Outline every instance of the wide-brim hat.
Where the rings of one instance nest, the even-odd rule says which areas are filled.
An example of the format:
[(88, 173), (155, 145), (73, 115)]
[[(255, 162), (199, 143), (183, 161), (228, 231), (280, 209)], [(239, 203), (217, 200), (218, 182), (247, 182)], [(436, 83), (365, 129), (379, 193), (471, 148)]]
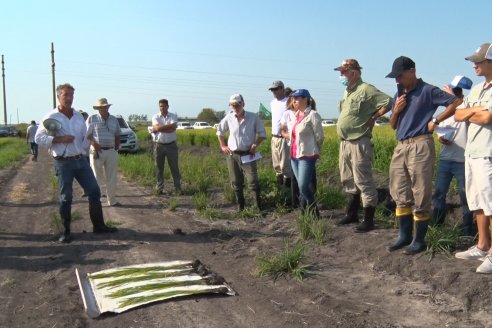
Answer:
[(94, 105), (93, 106), (94, 109), (97, 109), (107, 107), (109, 107), (113, 104), (109, 104), (106, 98), (101, 98), (96, 100), (96, 104)]

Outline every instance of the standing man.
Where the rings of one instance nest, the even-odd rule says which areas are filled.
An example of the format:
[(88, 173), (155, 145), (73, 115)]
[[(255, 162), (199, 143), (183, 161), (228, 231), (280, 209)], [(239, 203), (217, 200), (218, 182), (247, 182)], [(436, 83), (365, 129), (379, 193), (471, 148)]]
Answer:
[[(261, 210), (260, 188), (257, 173), (257, 165), (256, 161), (243, 162), (244, 158), (251, 158), (255, 156), (257, 148), (266, 137), (266, 131), (259, 117), (255, 113), (244, 111), (245, 102), (241, 94), (235, 94), (230, 97), (229, 104), (232, 111), (221, 120), (217, 129), (217, 134), (222, 152), (227, 155), (227, 162), (229, 175), (237, 200), (240, 211), (244, 210), (245, 206), (244, 191), (244, 177), (246, 176), (249, 189), (254, 191), (257, 210)], [(229, 137), (226, 145), (224, 135), (229, 130)]]
[(109, 114), (109, 109), (112, 104), (109, 104), (106, 98), (102, 98), (97, 100), (93, 108), (100, 112), (92, 115), (86, 120), (87, 130), (87, 138), (91, 144), (90, 157), (90, 164), (94, 172), (100, 188), (105, 184), (108, 206), (120, 206), (121, 204), (115, 198), (117, 184), (118, 162), (119, 157), (118, 152), (120, 141), (121, 130), (118, 121), (115, 116)]
[(33, 161), (37, 161), (38, 151), (38, 146), (36, 142), (35, 141), (35, 137), (38, 127), (33, 119), (27, 129), (26, 136), (26, 143), (30, 144), (31, 154), (33, 155), (31, 160)]
[(364, 213), (363, 221), (356, 227), (355, 232), (368, 232), (374, 228), (374, 215), (378, 200), (378, 196), (372, 170), (372, 162), (374, 145), (371, 140), (372, 136), (372, 130), (375, 120), (389, 111), (393, 103), (391, 97), (385, 94), (370, 84), (363, 82), (361, 78), (361, 67), (356, 59), (346, 59), (341, 65), (333, 70), (340, 72), (340, 80), (346, 88), (339, 107), (340, 115), (337, 122), (337, 133), (341, 141), (339, 155), (339, 167), (341, 179), (344, 190), (348, 195), (347, 213), (337, 224), (357, 223), (359, 206), (362, 197)]
[[(56, 89), (59, 106), (47, 114), (43, 119), (43, 125), (39, 127), (35, 137), (35, 143), (48, 148), (54, 159), (54, 166), (60, 192), (60, 204), (59, 213), (64, 226), (64, 232), (57, 241), (68, 244), (71, 240), (71, 208), (73, 192), (73, 180), (76, 179), (88, 195), (90, 220), (92, 221), (94, 233), (109, 233), (117, 231), (117, 228), (105, 226), (102, 207), (100, 200), (100, 190), (94, 175), (88, 163), (83, 155), (87, 144), (85, 123), (81, 114), (72, 108), (74, 89), (71, 84), (61, 84)], [(50, 119), (56, 128), (48, 130), (44, 125), (45, 119)]]
[(176, 115), (168, 112), (169, 106), (167, 99), (161, 99), (159, 102), (160, 113), (155, 114), (152, 118), (152, 131), (155, 135), (154, 140), (154, 147), (155, 161), (157, 169), (157, 181), (156, 188), (157, 194), (162, 195), (164, 187), (164, 164), (166, 157), (173, 178), (175, 190), (178, 195), (181, 191), (181, 180), (178, 163), (178, 148), (176, 142), (176, 129), (178, 120)]
[(475, 270), (480, 273), (492, 273), (492, 253), (490, 227), (490, 220), (492, 216), (492, 43), (485, 43), (472, 55), (464, 59), (473, 62), (473, 67), (477, 76), (483, 76), (486, 81), (474, 87), (466, 98), (462, 107), (455, 114), (455, 120), (469, 122), (467, 144), (465, 150), (465, 161), (466, 193), (469, 209), (474, 211), (477, 222), (479, 236), (477, 245), (464, 252), (459, 252), (454, 255), (458, 258), (463, 259), (483, 260), (482, 264)]
[[(465, 159), (464, 155), (467, 138), (468, 123), (464, 122), (458, 122), (451, 116), (439, 124), (435, 131), (438, 136), (438, 141), (442, 144), (439, 158), (439, 162), (436, 176), (435, 187), (433, 202), (434, 207), (432, 217), (433, 224), (440, 225), (444, 223), (447, 212), (446, 203), (446, 198), (452, 178), (456, 179), (463, 212), (463, 220), (462, 227), (466, 236), (474, 236), (477, 230), (473, 228), (473, 213), (469, 210), (466, 197), (465, 186)], [(444, 87), (445, 91), (454, 95), (461, 99), (464, 99), (463, 89), (469, 90), (473, 83), (470, 79), (464, 76), (456, 76), (450, 84)]]
[(275, 98), (270, 103), (270, 107), (272, 115), (272, 129), (271, 150), (272, 162), (276, 175), (276, 180), (279, 186), (285, 185), (286, 187), (290, 187), (291, 181), (291, 172), (289, 150), (288, 141), (282, 137), (281, 128), (281, 120), (287, 108), (286, 106), (288, 98), (285, 94), (285, 89), (282, 81), (274, 81), (269, 89)]
[[(435, 161), (435, 147), (432, 132), (439, 123), (454, 114), (457, 106), (461, 104), (462, 100), (432, 85), (425, 83), (421, 78), (417, 79), (414, 61), (408, 57), (402, 56), (395, 59), (391, 71), (386, 77), (395, 79), (399, 86), (400, 91), (396, 94), (390, 121), (392, 128), (397, 130), (397, 137), (398, 143), (395, 148), (390, 165), (390, 193), (396, 203), (396, 215), (399, 225), (399, 235), (397, 240), (387, 248), (390, 252), (408, 245), (403, 254), (413, 255), (426, 250), (425, 238), (431, 213), (432, 197), (432, 183)], [(439, 106), (446, 106), (446, 110), (434, 118), (433, 115)], [(412, 232), (415, 225), (415, 232), (412, 240)]]

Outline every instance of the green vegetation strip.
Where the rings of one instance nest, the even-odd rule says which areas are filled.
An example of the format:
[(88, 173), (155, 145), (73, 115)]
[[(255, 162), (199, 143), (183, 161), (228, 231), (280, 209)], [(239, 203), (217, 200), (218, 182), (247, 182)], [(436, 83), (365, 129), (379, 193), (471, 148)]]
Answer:
[(191, 265), (190, 261), (185, 263), (168, 266), (161, 266), (163, 265), (155, 266), (144, 267), (134, 268), (123, 268), (119, 270), (111, 272), (95, 274), (89, 274), (89, 277), (94, 280), (97, 279), (110, 278), (114, 278), (123, 276), (134, 275), (141, 275), (146, 274), (151, 272), (168, 270), (181, 269), (181, 268), (186, 269), (191, 269)]
[(180, 276), (192, 273), (193, 269), (188, 270), (183, 270), (175, 272), (161, 272), (157, 273), (157, 272), (149, 273), (145, 275), (141, 276), (135, 276), (127, 277), (106, 282), (98, 284), (96, 285), (100, 288), (115, 288), (121, 286), (125, 284), (150, 280)]
[(151, 291), (168, 288), (181, 287), (185, 286), (200, 285), (208, 285), (208, 280), (199, 279), (201, 280), (174, 281), (156, 283), (145, 285), (127, 288), (125, 288), (109, 294), (108, 297), (111, 298), (118, 298), (140, 293), (142, 292)]
[(25, 139), (22, 139), (14, 137), (9, 137), (5, 138), (0, 138), (0, 170), (12, 166), (26, 155), (29, 154), (29, 149), (25, 142)]

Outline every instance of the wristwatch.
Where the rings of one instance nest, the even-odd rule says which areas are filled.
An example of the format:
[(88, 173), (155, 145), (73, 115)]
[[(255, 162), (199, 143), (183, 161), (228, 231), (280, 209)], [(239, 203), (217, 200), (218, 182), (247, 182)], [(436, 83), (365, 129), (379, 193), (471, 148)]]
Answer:
[(433, 123), (438, 126), (440, 122), (439, 121), (435, 116), (432, 120)]

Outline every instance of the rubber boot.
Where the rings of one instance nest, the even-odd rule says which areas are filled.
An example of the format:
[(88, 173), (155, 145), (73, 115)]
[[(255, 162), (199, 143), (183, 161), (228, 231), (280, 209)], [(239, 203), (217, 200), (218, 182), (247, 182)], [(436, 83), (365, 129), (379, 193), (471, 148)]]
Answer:
[(434, 226), (440, 226), (444, 224), (446, 215), (446, 211), (441, 210), (436, 208), (434, 208), (431, 221), (431, 225)]
[(279, 186), (282, 186), (284, 183), (284, 178), (282, 174), (278, 174), (280, 175), (276, 175), (276, 181)]
[(291, 195), (291, 206), (293, 209), (296, 208), (300, 207), (299, 192), (297, 181), (293, 175), (293, 178), (291, 182), (291, 189), (290, 187)]
[(313, 218), (318, 219), (318, 220), (321, 219), (321, 216), (318, 208), (316, 202), (312, 202), (314, 203), (306, 203), (305, 211), (312, 214)]
[(70, 210), (64, 211), (66, 210), (60, 210), (60, 216), (64, 227), (64, 231), (60, 236), (58, 240), (58, 242), (63, 243), (70, 243), (71, 241), (71, 232), (70, 228), (71, 222), (71, 212)]
[(89, 203), (89, 212), (91, 221), (93, 225), (93, 232), (96, 233), (112, 233), (117, 231), (117, 228), (113, 227), (108, 227), (104, 222), (102, 207), (101, 203)]
[(242, 190), (238, 191), (235, 192), (235, 193), (238, 206), (238, 212), (239, 212), (243, 211), (245, 207), (245, 203), (244, 194)]
[(468, 236), (472, 237), (476, 235), (478, 231), (477, 232), (477, 227), (475, 223), (474, 225), (473, 218), (473, 212), (470, 212), (463, 216), (463, 219), (462, 228), (464, 236)]
[(409, 255), (413, 255), (417, 254), (426, 250), (427, 246), (425, 242), (425, 238), (428, 228), (429, 221), (427, 220), (425, 221), (415, 221), (415, 224), (416, 230), (414, 238), (412, 242), (403, 252), (404, 254)]
[(360, 194), (348, 194), (347, 198), (348, 198), (346, 214), (346, 215), (336, 223), (339, 225), (344, 225), (352, 223), (356, 223), (359, 222), (358, 213), (360, 205)]
[(255, 203), (258, 211), (261, 212), (261, 196), (260, 189), (258, 189), (254, 191), (255, 195)]
[(355, 232), (358, 233), (362, 233), (370, 231), (374, 229), (374, 221), (375, 207), (364, 207), (364, 217), (361, 223), (355, 228)]
[(290, 177), (285, 177), (284, 180), (284, 184), (286, 188), (290, 188), (291, 186), (291, 184), (292, 182)]
[(399, 226), (399, 232), (398, 239), (392, 244), (387, 247), (388, 251), (394, 251), (402, 248), (408, 245), (412, 242), (413, 219), (412, 215), (405, 215), (397, 217)]

